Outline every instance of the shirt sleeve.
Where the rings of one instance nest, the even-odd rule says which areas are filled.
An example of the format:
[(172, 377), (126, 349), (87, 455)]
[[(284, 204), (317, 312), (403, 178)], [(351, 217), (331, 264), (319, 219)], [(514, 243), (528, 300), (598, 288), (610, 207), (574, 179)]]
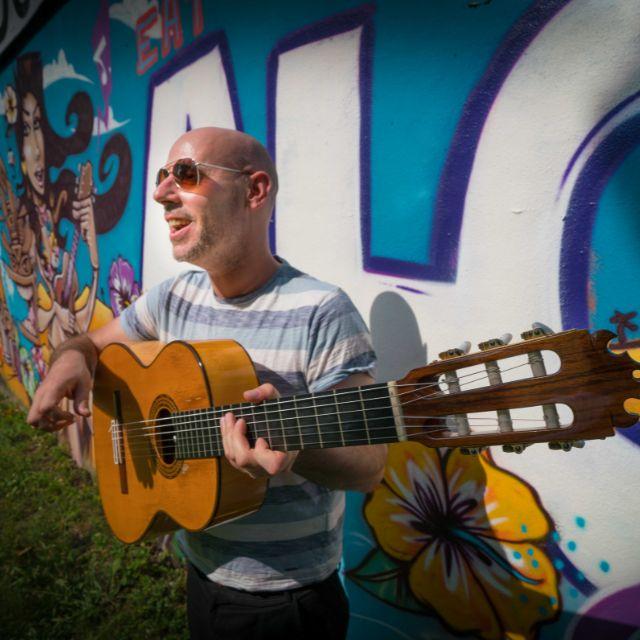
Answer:
[(322, 301), (311, 318), (310, 325), (307, 377), (307, 385), (310, 391), (316, 392), (333, 387), (342, 380), (352, 374), (361, 372), (372, 373), (376, 362), (369, 332), (359, 312), (345, 292), (339, 289)]
[(121, 325), (128, 337), (132, 340), (159, 340), (162, 312), (165, 307), (168, 294), (173, 280), (168, 279), (143, 294), (122, 312), (120, 316)]

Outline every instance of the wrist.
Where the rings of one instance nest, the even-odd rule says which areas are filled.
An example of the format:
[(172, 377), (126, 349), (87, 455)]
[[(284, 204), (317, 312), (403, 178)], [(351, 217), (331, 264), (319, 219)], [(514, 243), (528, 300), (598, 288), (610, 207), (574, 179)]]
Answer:
[(51, 357), (49, 364), (50, 369), (58, 360), (67, 360), (71, 361), (75, 359), (77, 364), (84, 364), (88, 369), (92, 375), (97, 364), (98, 354), (97, 348), (88, 336), (84, 335), (79, 335), (69, 339), (56, 348)]

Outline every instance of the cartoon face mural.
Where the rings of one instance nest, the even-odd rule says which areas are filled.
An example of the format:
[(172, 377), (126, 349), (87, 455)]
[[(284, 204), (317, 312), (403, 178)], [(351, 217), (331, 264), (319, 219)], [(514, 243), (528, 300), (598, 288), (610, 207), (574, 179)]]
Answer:
[[(166, 227), (151, 196), (155, 173), (176, 136), (189, 128), (210, 124), (244, 129), (266, 143), (277, 160), (282, 185), (271, 237), (275, 249), (298, 267), (345, 287), (370, 323), (385, 379), (393, 379), (464, 339), (481, 340), (540, 321), (557, 329), (573, 326), (614, 329), (613, 348), (637, 354), (640, 258), (637, 247), (639, 68), (636, 26), (640, 13), (637, 2), (602, 3), (598, 0), (421, 3), (381, 0), (374, 4), (279, 2), (277, 15), (263, 3), (201, 3), (71, 0), (0, 74), (7, 134), (0, 142), (0, 185), (2, 208), (2, 277), (0, 293), (2, 376), (26, 402), (45, 370), (53, 346), (116, 315), (146, 289), (179, 269), (171, 260)], [(514, 458), (495, 448), (476, 458), (404, 443), (392, 450), (384, 484), (365, 500), (349, 496), (344, 563), (352, 607), (351, 638), (587, 638), (599, 616), (618, 616), (621, 626), (631, 627), (640, 566), (636, 537), (617, 533), (635, 531), (640, 505), (629, 488), (639, 484), (637, 427), (565, 456), (536, 445)], [(258, 28), (246, 29), (247, 13), (265, 17)], [(72, 16), (78, 31), (61, 42)]]
[[(108, 158), (117, 160), (117, 174), (110, 190), (101, 195), (96, 194), (91, 161), (83, 163), (78, 173), (62, 168), (67, 158), (86, 151), (90, 141), (93, 122), (93, 108), (87, 93), (76, 92), (67, 108), (67, 117), (75, 119), (74, 133), (65, 138), (58, 135), (49, 123), (44, 96), (42, 67), (39, 54), (28, 52), (17, 59), (14, 85), (7, 88), (4, 93), (10, 96), (10, 108), (5, 110), (9, 127), (15, 134), (20, 170), (22, 195), (16, 198), (3, 165), (2, 171), (5, 199), (4, 216), (9, 234), (2, 237), (9, 256), (4, 268), (7, 275), (16, 285), (19, 294), (26, 303), (26, 315), (18, 324), (24, 343), (18, 350), (21, 355), (19, 366), (12, 367), (18, 379), (22, 381), (28, 396), (32, 395), (38, 382), (45, 373), (52, 350), (67, 338), (105, 322), (112, 314), (109, 308), (97, 298), (99, 262), (97, 234), (113, 226), (122, 214), (128, 197), (131, 169), (130, 151), (126, 140), (118, 134), (107, 141), (100, 159), (100, 178), (107, 178), (104, 168)], [(77, 260), (81, 238), (86, 245), (89, 270)], [(82, 283), (80, 271), (88, 271), (89, 277)], [(69, 230), (66, 235), (62, 232), (63, 220)], [(55, 181), (51, 178), (53, 170), (59, 170)]]

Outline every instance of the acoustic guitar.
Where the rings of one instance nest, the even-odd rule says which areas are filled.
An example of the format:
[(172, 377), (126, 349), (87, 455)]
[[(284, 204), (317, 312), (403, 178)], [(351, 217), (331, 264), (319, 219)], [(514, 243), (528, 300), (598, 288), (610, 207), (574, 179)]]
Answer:
[(241, 346), (234, 341), (112, 343), (102, 351), (97, 368), (93, 404), (94, 451), (99, 487), (106, 517), (116, 536), (126, 542), (135, 542), (144, 536), (177, 529), (200, 530), (259, 509), (268, 481), (255, 480), (231, 467), (223, 456), (219, 421), (227, 410), (247, 420), (249, 441), (264, 437), (272, 449), (286, 451), (415, 440), (431, 447), (460, 447), (467, 454), (478, 454), (484, 446), (501, 445), (507, 451), (520, 452), (533, 443), (547, 442), (551, 448), (568, 450), (589, 440), (614, 435), (614, 427), (628, 427), (638, 420), (624, 409), (626, 399), (640, 396), (635, 362), (626, 354), (616, 355), (607, 349), (613, 333), (575, 330), (549, 335), (537, 328), (523, 334), (524, 341), (510, 345), (499, 339), (482, 343), (477, 354), (454, 350), (440, 354), (440, 360), (411, 371), (401, 380), (351, 389), (302, 394), (255, 404), (242, 401), (242, 392), (258, 385), (252, 361)]

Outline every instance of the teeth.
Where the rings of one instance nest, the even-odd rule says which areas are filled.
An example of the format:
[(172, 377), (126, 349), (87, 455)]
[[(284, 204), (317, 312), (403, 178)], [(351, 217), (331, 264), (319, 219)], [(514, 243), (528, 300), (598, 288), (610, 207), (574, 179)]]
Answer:
[(173, 219), (168, 221), (168, 223), (171, 229), (175, 230), (180, 229), (186, 226), (191, 222), (187, 220), (183, 220)]

